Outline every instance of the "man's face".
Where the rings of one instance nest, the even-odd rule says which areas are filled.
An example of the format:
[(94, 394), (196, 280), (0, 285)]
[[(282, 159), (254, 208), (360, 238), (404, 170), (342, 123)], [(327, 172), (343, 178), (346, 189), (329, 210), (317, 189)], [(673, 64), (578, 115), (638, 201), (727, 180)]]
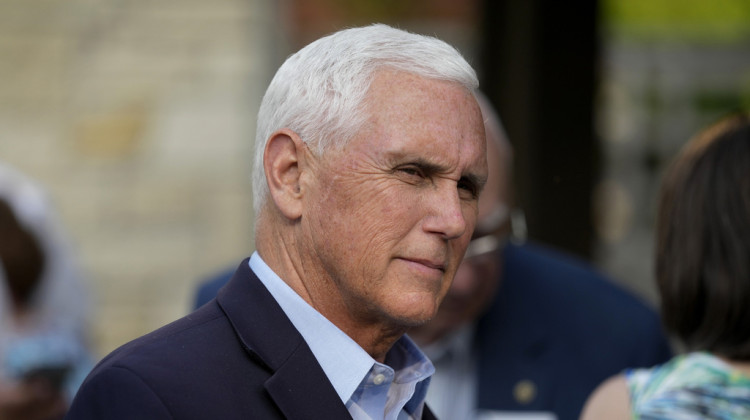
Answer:
[(323, 268), (322, 278), (328, 293), (322, 306), (336, 309), (323, 311), (334, 323), (379, 324), (389, 327), (403, 327), (420, 324), (434, 315), (459, 265), (476, 223), (478, 197), (487, 176), (484, 130), (480, 112), (473, 96), (457, 84), (420, 78), (403, 72), (382, 70), (377, 73), (366, 99), (366, 108), (371, 116), (358, 134), (340, 151), (334, 151), (317, 160), (302, 220), (305, 238), (311, 241), (316, 263), (310, 266)]

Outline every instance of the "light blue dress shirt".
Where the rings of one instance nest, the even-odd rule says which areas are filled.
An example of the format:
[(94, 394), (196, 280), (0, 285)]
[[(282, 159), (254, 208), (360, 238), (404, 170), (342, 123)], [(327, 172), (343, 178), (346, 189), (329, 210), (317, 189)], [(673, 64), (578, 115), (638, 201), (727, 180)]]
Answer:
[(407, 336), (402, 336), (386, 355), (386, 364), (378, 363), (352, 339), (312, 307), (270, 269), (257, 252), (253, 252), (249, 263), (250, 267), (269, 291), (293, 324), (303, 337), (339, 396), (354, 419), (382, 419), (395, 420), (420, 419), (424, 408), (424, 400), (434, 367), (428, 359)]

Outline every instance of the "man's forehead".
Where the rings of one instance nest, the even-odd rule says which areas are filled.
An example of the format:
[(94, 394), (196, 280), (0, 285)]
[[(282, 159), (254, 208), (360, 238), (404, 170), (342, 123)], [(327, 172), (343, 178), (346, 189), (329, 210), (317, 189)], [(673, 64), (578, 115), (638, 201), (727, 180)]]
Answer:
[[(425, 76), (414, 73), (403, 71), (392, 67), (384, 66), (375, 71), (370, 84), (367, 89), (365, 97), (371, 100), (375, 95), (388, 102), (392, 97), (392, 93), (407, 90), (412, 90), (412, 94), (417, 93), (431, 94), (436, 90), (446, 88), (460, 90), (464, 95), (473, 97), (472, 92), (459, 82)], [(387, 93), (390, 90), (391, 94)]]
[(353, 140), (359, 140), (364, 147), (386, 156), (388, 160), (395, 161), (417, 159), (441, 169), (441, 171), (470, 170), (484, 176), (485, 138), (483, 121), (479, 107), (472, 93), (460, 83), (428, 78), (388, 68), (384, 68), (377, 71), (365, 98), (365, 123)]
[[(389, 69), (383, 69), (376, 72), (375, 76), (364, 97), (363, 108), (370, 122), (381, 119), (385, 116), (410, 122), (412, 124), (445, 122), (454, 119), (464, 120), (469, 118), (476, 123), (476, 129), (481, 130), (484, 138), (484, 123), (480, 108), (472, 92), (458, 82), (449, 81), (424, 77), (410, 73)], [(415, 106), (420, 109), (439, 109), (438, 114), (416, 113), (421, 118), (411, 119), (409, 117), (415, 115), (410, 108)], [(424, 118), (429, 114), (430, 118)]]

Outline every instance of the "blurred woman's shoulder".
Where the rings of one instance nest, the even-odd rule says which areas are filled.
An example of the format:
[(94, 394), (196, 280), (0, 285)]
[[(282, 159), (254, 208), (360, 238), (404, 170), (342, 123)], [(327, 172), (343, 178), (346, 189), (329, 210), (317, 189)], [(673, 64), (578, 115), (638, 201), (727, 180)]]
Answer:
[(642, 416), (650, 418), (677, 418), (681, 415), (700, 415), (707, 418), (744, 419), (750, 418), (750, 376), (723, 360), (711, 354), (703, 352), (696, 352), (677, 356), (667, 363), (648, 369), (638, 369), (626, 371), (625, 376), (633, 414), (637, 417)]

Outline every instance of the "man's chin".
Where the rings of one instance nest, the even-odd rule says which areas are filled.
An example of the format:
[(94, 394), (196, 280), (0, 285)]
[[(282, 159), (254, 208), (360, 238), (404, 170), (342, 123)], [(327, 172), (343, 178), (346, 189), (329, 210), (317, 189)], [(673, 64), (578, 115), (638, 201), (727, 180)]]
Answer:
[(418, 328), (428, 324), (437, 314), (437, 308), (427, 308), (417, 311), (416, 312), (412, 306), (411, 311), (403, 311), (397, 314), (391, 313), (390, 318), (398, 325), (405, 328)]
[(406, 318), (402, 320), (404, 326), (405, 326), (410, 329), (415, 328), (420, 328), (430, 322), (431, 318), (424, 319), (420, 318)]

